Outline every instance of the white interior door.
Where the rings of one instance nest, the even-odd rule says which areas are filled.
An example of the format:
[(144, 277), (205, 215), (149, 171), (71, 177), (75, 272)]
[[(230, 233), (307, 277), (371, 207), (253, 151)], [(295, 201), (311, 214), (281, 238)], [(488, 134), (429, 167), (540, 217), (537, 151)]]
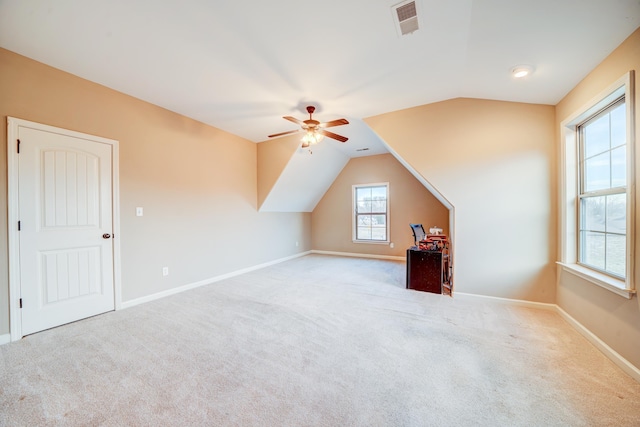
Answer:
[(21, 336), (29, 334), (115, 309), (113, 264), (114, 266), (112, 186), (112, 145), (84, 137), (76, 133), (67, 134), (62, 130), (46, 130), (20, 126), (17, 131), (19, 142), (18, 167), (19, 269), (21, 308)]

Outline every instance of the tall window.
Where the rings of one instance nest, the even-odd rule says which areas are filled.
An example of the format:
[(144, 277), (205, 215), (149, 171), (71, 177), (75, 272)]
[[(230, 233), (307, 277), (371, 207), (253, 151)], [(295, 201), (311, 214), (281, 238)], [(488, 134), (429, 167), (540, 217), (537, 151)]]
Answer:
[(388, 183), (380, 183), (382, 184), (353, 185), (354, 222), (353, 233), (354, 241), (365, 242), (387, 242), (389, 233), (388, 226)]
[(562, 220), (560, 224), (560, 263), (563, 271), (630, 299), (635, 293), (634, 263), (635, 197), (633, 189), (636, 179), (634, 163), (635, 139), (635, 105), (634, 72), (630, 70), (614, 82), (590, 102), (566, 118), (561, 125), (562, 141), (561, 160), (560, 211)]
[(579, 153), (578, 262), (586, 266), (623, 279), (626, 273), (627, 172), (626, 110), (624, 95), (602, 110), (578, 125)]

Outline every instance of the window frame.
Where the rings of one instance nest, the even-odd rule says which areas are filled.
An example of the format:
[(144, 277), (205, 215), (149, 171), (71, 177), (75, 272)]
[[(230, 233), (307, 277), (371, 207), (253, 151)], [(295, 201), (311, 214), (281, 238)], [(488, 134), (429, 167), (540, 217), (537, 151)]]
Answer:
[[(382, 182), (378, 183), (358, 184), (352, 185), (352, 243), (377, 244), (389, 244), (390, 240), (390, 187), (388, 182)], [(386, 221), (385, 234), (386, 238), (385, 240), (363, 239), (357, 239), (357, 218), (358, 216), (356, 195), (357, 189), (364, 188), (372, 188), (374, 187), (385, 187), (386, 193), (386, 213), (384, 214), (386, 217)], [(368, 213), (371, 214), (381, 215), (381, 213)]]
[[(560, 259), (558, 263), (566, 271), (629, 299), (636, 293), (634, 269), (635, 247), (635, 117), (634, 76), (633, 70), (626, 73), (588, 103), (562, 122), (560, 127), (562, 144), (560, 164), (561, 171), (560, 202), (561, 219), (560, 224)], [(617, 277), (579, 263), (579, 240), (578, 236), (580, 223), (579, 209), (582, 175), (580, 171), (580, 142), (579, 127), (613, 104), (623, 96), (625, 100), (626, 124), (626, 159), (627, 163), (626, 190), (626, 270), (625, 278)]]
[[(614, 109), (623, 104), (626, 112), (627, 108), (627, 101), (624, 94), (621, 95), (605, 106), (600, 110), (589, 116), (580, 123), (576, 125), (576, 130), (578, 150), (578, 191), (576, 203), (577, 214), (578, 218), (577, 225), (577, 264), (613, 277), (622, 280), (626, 280), (627, 270), (623, 276), (606, 269), (606, 245), (605, 248), (605, 268), (601, 269), (584, 261), (584, 254), (583, 254), (585, 243), (582, 239), (582, 231), (588, 231), (582, 227), (583, 215), (583, 200), (598, 197), (603, 197), (615, 195), (626, 195), (626, 202), (629, 202), (628, 198), (629, 186), (628, 175), (624, 186), (609, 187), (604, 189), (586, 190), (586, 173), (585, 169), (586, 161), (605, 153), (609, 153), (610, 157), (613, 149), (609, 146), (607, 150), (588, 157), (586, 153), (585, 136), (585, 131), (587, 126), (595, 122), (604, 116), (610, 114)], [(625, 228), (625, 234), (605, 231), (596, 233), (602, 233), (606, 240), (608, 235), (624, 235), (626, 244), (629, 237)], [(625, 155), (629, 155), (628, 138), (628, 134), (625, 140)], [(626, 158), (626, 167), (633, 166), (633, 159)], [(609, 173), (611, 174), (613, 168), (610, 164)], [(629, 210), (627, 207), (625, 215), (629, 215)], [(627, 218), (624, 222), (628, 223)]]

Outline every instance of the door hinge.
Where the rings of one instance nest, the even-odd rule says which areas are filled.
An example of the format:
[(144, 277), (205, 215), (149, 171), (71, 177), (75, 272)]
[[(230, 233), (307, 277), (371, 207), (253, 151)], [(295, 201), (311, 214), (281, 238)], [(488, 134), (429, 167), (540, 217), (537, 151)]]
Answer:
[(18, 221), (18, 231), (21, 231), (21, 221)]
[(17, 139), (17, 152), (19, 155), (20, 151), (20, 143), (21, 143), (19, 139)]
[(22, 298), (20, 298), (19, 301), (19, 308), (22, 308), (23, 307)]

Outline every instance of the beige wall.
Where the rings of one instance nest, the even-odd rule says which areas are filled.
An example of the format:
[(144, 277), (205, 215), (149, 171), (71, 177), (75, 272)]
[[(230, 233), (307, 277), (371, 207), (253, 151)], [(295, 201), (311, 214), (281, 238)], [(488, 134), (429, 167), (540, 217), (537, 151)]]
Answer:
[[(612, 348), (640, 369), (640, 303), (637, 296), (630, 300), (624, 298), (591, 283), (559, 269), (557, 289), (557, 304)], [(640, 164), (640, 110), (638, 103), (640, 99), (640, 87), (638, 80), (640, 69), (640, 29), (638, 29), (564, 98), (556, 107), (556, 142), (559, 156), (561, 147), (560, 132), (560, 124), (570, 116), (585, 106), (596, 96), (630, 70), (636, 70), (635, 101), (636, 179), (636, 191), (638, 191), (640, 174), (637, 169)], [(638, 268), (640, 264), (640, 240), (635, 238), (635, 256), (636, 284), (638, 281)], [(636, 192), (636, 204), (635, 229), (640, 229), (640, 209), (638, 204), (640, 193)]]
[[(120, 149), (120, 177), (122, 280), (123, 302), (280, 258), (311, 249), (310, 214), (257, 213), (257, 149), (254, 143), (4, 50), (0, 51), (0, 225), (0, 335), (9, 333), (8, 299), (7, 204), (6, 116), (10, 116), (118, 140)], [(135, 217), (136, 206), (144, 207), (144, 217)], [(169, 266), (170, 276), (161, 277), (162, 266)]]
[(454, 250), (455, 285), (458, 292), (551, 303), (555, 301), (556, 219), (556, 175), (554, 137), (554, 106), (549, 106), (470, 99), (455, 99), (381, 115), (365, 120), (377, 134), (415, 170), (430, 183), (455, 207), (455, 233)]
[[(449, 211), (390, 154), (378, 155), (351, 159), (325, 194), (312, 213), (312, 246), (314, 250), (393, 256), (405, 256), (406, 249), (414, 243), (409, 223), (422, 223), (427, 231), (430, 226), (438, 226), (448, 233)], [(387, 244), (374, 244), (352, 243), (352, 185), (359, 184), (380, 183), (389, 182), (389, 213), (390, 241), (394, 243), (394, 249)]]

